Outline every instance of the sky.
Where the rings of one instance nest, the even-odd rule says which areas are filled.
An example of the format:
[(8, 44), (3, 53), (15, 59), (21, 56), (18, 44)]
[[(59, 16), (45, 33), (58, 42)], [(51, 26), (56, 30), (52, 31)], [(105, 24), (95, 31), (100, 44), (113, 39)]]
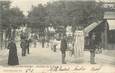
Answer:
[[(12, 7), (18, 7), (22, 10), (25, 15), (29, 14), (28, 13), (28, 11), (30, 11), (32, 6), (36, 6), (41, 3), (44, 4), (48, 3), (46, 2), (52, 2), (57, 0), (9, 0), (13, 3), (11, 3)], [(98, 1), (115, 1), (115, 0), (95, 0)], [(82, 0), (84, 1), (85, 1), (87, 0)], [(77, 0), (73, 0), (75, 1)], [(66, 1), (67, 1), (68, 0), (66, 0)], [(70, 0), (70, 1), (71, 1), (72, 0)], [(81, 1), (81, 0), (80, 0), (80, 1)]]
[(17, 7), (21, 9), (26, 16), (28, 13), (28, 11), (30, 11), (32, 6), (36, 6), (41, 3), (44, 4), (48, 3), (46, 2), (51, 2), (56, 0), (9, 0), (13, 3), (11, 3), (11, 7)]

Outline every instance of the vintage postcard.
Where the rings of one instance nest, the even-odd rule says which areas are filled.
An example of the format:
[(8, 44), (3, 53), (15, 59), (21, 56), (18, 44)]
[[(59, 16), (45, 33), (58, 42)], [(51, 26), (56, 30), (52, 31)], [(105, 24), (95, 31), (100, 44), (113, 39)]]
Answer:
[(0, 73), (115, 73), (115, 0), (0, 0)]

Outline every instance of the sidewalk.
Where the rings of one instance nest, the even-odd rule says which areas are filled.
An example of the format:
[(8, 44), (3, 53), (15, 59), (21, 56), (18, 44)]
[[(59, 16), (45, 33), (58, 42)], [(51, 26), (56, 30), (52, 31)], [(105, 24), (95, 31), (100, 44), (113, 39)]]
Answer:
[[(95, 57), (96, 62), (100, 64), (105, 64), (114, 65), (111, 63), (115, 63), (115, 57), (107, 56), (109, 55), (100, 54), (96, 54)], [(85, 54), (86, 58), (87, 60), (88, 58), (86, 57), (90, 57), (90, 54), (87, 50)]]
[[(96, 63), (99, 64), (104, 64), (111, 65), (115, 65), (115, 57), (110, 56), (102, 54), (96, 54), (95, 57)], [(80, 58), (76, 59), (73, 57), (72, 58), (69, 56), (67, 56), (67, 59), (68, 63), (80, 64), (84, 63), (82, 64), (90, 64), (90, 52), (89, 51), (85, 51), (84, 54), (84, 56)], [(70, 59), (71, 59), (71, 60), (70, 61)]]
[[(85, 70), (81, 72), (83, 73), (115, 73), (115, 57), (110, 56), (103, 54), (96, 54), (95, 61), (96, 59), (96, 64), (90, 64), (89, 59), (90, 61), (90, 53), (89, 51), (85, 51), (84, 53), (84, 57), (77, 59), (76, 59), (73, 57), (72, 57), (67, 53), (66, 59), (67, 63), (67, 65), (73, 66), (74, 65), (80, 68), (80, 67), (84, 67), (85, 69)], [(38, 65), (61, 65), (61, 53), (59, 49), (58, 48), (57, 52), (54, 52), (50, 49), (52, 48), (43, 48), (40, 46), (39, 45), (41, 44), (38, 44), (37, 48), (30, 48), (30, 54), (24, 57), (21, 56), (21, 48), (17, 48), (19, 49), (17, 50), (19, 59), (20, 65), (33, 65), (31, 64)], [(2, 50), (0, 50), (0, 65), (4, 66), (8, 67), (7, 66), (8, 50), (6, 49)], [(76, 71), (79, 73), (81, 73), (78, 70)]]
[[(98, 64), (90, 64), (89, 59), (90, 61), (90, 55), (89, 51), (85, 51), (84, 53), (84, 57), (83, 57), (80, 59), (75, 59), (74, 57), (70, 57), (68, 53), (66, 58), (67, 62), (67, 65), (71, 65), (70, 66), (74, 65), (80, 68), (80, 67), (84, 67), (85, 69), (85, 70), (81, 72), (83, 73), (115, 73), (115, 58), (113, 57), (101, 54), (96, 54), (96, 63)], [(53, 52), (50, 48), (44, 48), (38, 47), (40, 48), (30, 48), (30, 54), (24, 57), (21, 56), (21, 50), (22, 49), (18, 48), (18, 53), (20, 65), (33, 65), (31, 64), (38, 65), (61, 65), (61, 55), (60, 50), (57, 50), (57, 52)], [(8, 67), (7, 66), (8, 51), (7, 53), (5, 52), (9, 50), (2, 50), (0, 53), (2, 53), (4, 54), (1, 54), (0, 59), (0, 65)], [(71, 62), (70, 60), (71, 58)], [(77, 72), (79, 73), (79, 71)]]
[[(61, 64), (61, 55), (60, 50), (57, 50), (57, 52), (53, 52), (50, 48), (42, 48), (40, 45), (39, 48), (30, 48), (30, 52), (31, 54), (27, 56), (22, 59), (21, 52), (21, 48), (18, 48), (18, 52), (17, 50), (19, 58), (22, 60), (24, 59), (25, 61), (23, 64), (26, 62), (27, 65), (29, 58), (31, 59), (32, 57), (35, 61), (37, 57), (40, 61), (40, 58), (42, 62), (42, 58), (44, 60), (44, 57), (48, 59), (49, 60), (50, 60), (49, 63), (50, 65), (51, 61), (50, 63), (51, 60), (56, 60), (53, 62), (52, 63), (57, 64), (55, 63), (60, 64)], [(95, 61), (96, 59), (96, 63), (103, 64), (115, 65), (115, 57), (106, 55), (104, 54), (96, 54)], [(82, 63), (89, 63), (90, 58), (90, 54), (89, 51), (85, 51), (84, 53), (84, 57), (83, 57), (80, 59), (75, 59), (75, 58), (70, 56), (68, 52), (67, 54), (66, 59), (70, 65), (71, 62), (72, 63), (79, 63), (77, 64)], [(9, 50), (7, 49), (2, 49), (4, 50), (0, 50), (0, 60), (2, 60), (2, 57), (8, 57)], [(46, 63), (47, 65), (48, 63), (49, 62)], [(27, 60), (25, 59), (28, 58)], [(45, 62), (42, 63), (44, 64)]]
[(0, 56), (4, 56), (8, 54), (9, 50), (7, 49), (1, 49), (0, 52)]
[[(30, 54), (24, 57), (21, 56), (21, 50), (20, 46), (19, 48), (17, 48), (18, 57), (19, 55), (20, 64), (33, 64), (31, 63), (36, 64), (61, 64), (61, 53), (59, 49), (58, 48), (57, 52), (54, 52), (50, 49), (52, 48), (42, 48), (41, 46), (37, 46), (37, 48), (30, 48)], [(67, 53), (66, 59), (68, 64), (91, 64), (89, 63), (90, 57), (90, 53), (89, 51), (85, 51), (84, 53), (84, 57), (80, 58), (82, 59), (77, 59), (73, 57), (72, 57)], [(110, 56), (103, 54), (96, 54), (96, 55), (95, 59), (97, 64), (102, 64), (115, 65), (115, 57)], [(6, 60), (7, 60), (9, 51), (7, 50), (9, 49), (2, 49), (4, 50), (0, 50), (0, 61), (5, 59)], [(33, 62), (31, 60), (32, 58)], [(39, 43), (38, 45), (40, 45)]]
[(103, 55), (112, 56), (110, 57), (115, 57), (115, 50), (103, 50)]

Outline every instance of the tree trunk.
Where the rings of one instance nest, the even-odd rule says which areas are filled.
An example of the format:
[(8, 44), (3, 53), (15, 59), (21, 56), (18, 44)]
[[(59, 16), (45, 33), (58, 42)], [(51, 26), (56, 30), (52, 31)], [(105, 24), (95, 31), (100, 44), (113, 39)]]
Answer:
[(1, 29), (0, 34), (0, 48), (3, 49), (3, 31)]
[(1, 42), (2, 37), (1, 34), (2, 36), (1, 32), (2, 33), (0, 30), (0, 49), (2, 49), (2, 40)]
[(45, 42), (45, 34), (46, 33), (42, 32), (42, 48), (44, 48)]
[(5, 45), (5, 48), (7, 48), (7, 41), (6, 32), (5, 34), (5, 41), (4, 39), (5, 43), (4, 41)]
[(15, 37), (16, 29), (12, 29), (11, 35), (11, 39), (14, 40), (15, 40)]
[(7, 34), (8, 30), (5, 30), (5, 48), (7, 48), (8, 42), (8, 32)]
[(44, 40), (42, 40), (42, 48), (44, 48)]
[(42, 48), (44, 48), (45, 40), (45, 36), (42, 35), (42, 42), (41, 40), (42, 44)]
[(14, 29), (13, 33), (13, 37), (14, 39), (12, 40), (16, 40), (16, 29)]

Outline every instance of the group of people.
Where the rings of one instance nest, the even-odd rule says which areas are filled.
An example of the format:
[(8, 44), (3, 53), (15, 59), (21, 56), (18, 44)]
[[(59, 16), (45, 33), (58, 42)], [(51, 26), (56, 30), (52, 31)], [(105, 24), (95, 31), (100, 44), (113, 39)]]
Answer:
[(29, 49), (30, 40), (28, 39), (22, 39), (21, 42), (20, 47), (21, 45), (22, 51), (22, 56), (26, 56), (26, 54), (30, 54)]
[[(90, 58), (90, 63), (92, 64), (96, 64), (95, 59), (96, 49), (99, 49), (95, 46), (97, 46), (96, 38), (96, 34), (94, 33), (92, 33), (90, 37), (89, 44)], [(61, 42), (60, 49), (62, 56), (62, 64), (66, 64), (65, 58), (66, 56), (66, 52), (68, 45), (67, 44), (67, 40), (65, 36), (61, 39)]]
[[(17, 52), (17, 48), (15, 40), (13, 38), (11, 39), (10, 40), (7, 48), (9, 49), (8, 64), (9, 65), (19, 65), (19, 62)], [(26, 56), (26, 54), (30, 54), (29, 50), (30, 42), (31, 40), (24, 36), (26, 34), (22, 34), (21, 37), (21, 41), (20, 46), (22, 49), (22, 56)]]
[[(9, 49), (8, 63), (8, 65), (19, 65), (18, 55), (17, 54), (17, 48), (16, 43), (12, 38), (9, 43), (7, 48)], [(24, 38), (21, 42), (21, 45), (20, 45), (22, 49), (22, 56), (26, 56), (26, 51), (29, 55), (29, 40), (24, 40)]]
[[(12, 38), (9, 43), (7, 48), (9, 49), (9, 54), (8, 61), (8, 65), (19, 65), (19, 62), (17, 52), (17, 48), (16, 43)], [(30, 53), (29, 50), (29, 46), (30, 40), (26, 38), (21, 37), (21, 41), (20, 46), (22, 49), (22, 56), (27, 56), (25, 55)], [(64, 36), (61, 41), (61, 48), (60, 48), (62, 55), (62, 63), (65, 64), (66, 64), (65, 59), (67, 46), (67, 42), (65, 38), (65, 36)]]
[[(18, 57), (17, 54), (17, 49), (15, 41), (11, 39), (8, 45), (9, 53), (8, 61), (8, 65), (18, 65), (19, 63)], [(27, 56), (25, 55), (31, 53), (29, 52), (29, 48), (31, 40), (27, 38), (21, 37), (21, 41), (20, 45), (22, 49), (22, 56)], [(66, 64), (65, 58), (66, 56), (66, 51), (68, 46), (67, 45), (67, 41), (66, 36), (63, 36), (61, 39), (60, 49), (62, 56), (62, 64)], [(95, 49), (96, 51), (95, 42), (95, 34), (92, 34), (90, 44), (90, 62), (91, 64), (95, 64)]]
[(21, 41), (20, 46), (22, 49), (22, 56), (26, 56), (26, 54), (30, 54), (29, 49), (31, 40), (28, 35), (28, 33), (26, 33), (22, 32), (20, 36)]

